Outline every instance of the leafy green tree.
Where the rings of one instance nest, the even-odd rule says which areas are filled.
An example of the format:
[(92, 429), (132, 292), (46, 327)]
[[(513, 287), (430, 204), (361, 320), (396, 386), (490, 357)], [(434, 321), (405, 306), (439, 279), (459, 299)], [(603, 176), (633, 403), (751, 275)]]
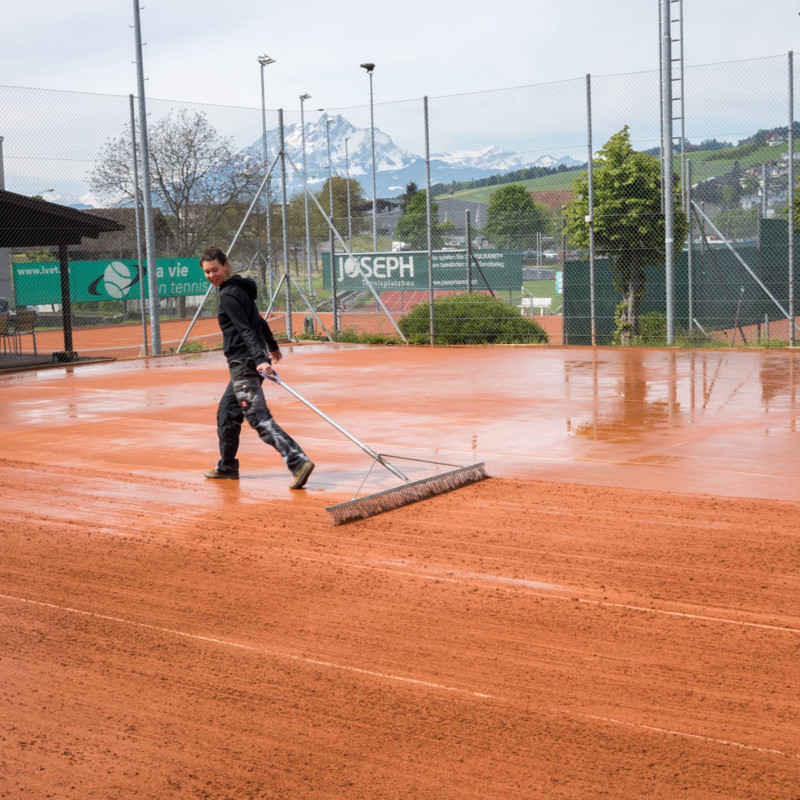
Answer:
[(405, 192), (398, 196), (400, 197), (402, 211), (405, 211), (412, 198), (417, 194), (419, 190), (417, 184), (412, 181), (407, 184)]
[(752, 175), (745, 175), (742, 179), (742, 187), (745, 192), (750, 195), (754, 195), (758, 193), (760, 187), (760, 183), (759, 179)]
[[(800, 176), (795, 179), (794, 202), (794, 227), (795, 233), (800, 233)], [(788, 203), (783, 207), (781, 217), (788, 219)]]
[(551, 222), (551, 215), (546, 206), (535, 203), (529, 191), (522, 184), (509, 184), (496, 190), (491, 196), (487, 212), (487, 219), (482, 232), (496, 248), (525, 249), (535, 246), (538, 233), (546, 233)]
[(730, 183), (726, 183), (720, 187), (720, 197), (723, 208), (731, 210), (739, 207), (741, 191), (738, 187)]
[(448, 219), (441, 222), (438, 227), (443, 236), (447, 236), (448, 234), (452, 234), (455, 230), (455, 224), (453, 220)]
[[(426, 250), (428, 246), (427, 231), (427, 223), (426, 190), (422, 190), (415, 193), (398, 221), (395, 234), (396, 239), (407, 243), (412, 250)], [(443, 245), (443, 235), (439, 226), (438, 215), (438, 203), (431, 201), (432, 249), (440, 249)]]
[[(614, 284), (622, 294), (624, 304), (620, 319), (620, 342), (630, 344), (639, 335), (639, 313), (646, 286), (645, 266), (663, 266), (665, 262), (665, 224), (661, 206), (661, 171), (658, 158), (635, 151), (631, 146), (628, 125), (620, 131), (613, 135), (600, 151), (593, 162), (594, 244), (597, 253), (608, 258), (614, 269)], [(589, 247), (588, 204), (588, 174), (581, 174), (574, 181), (575, 200), (566, 208), (567, 234), (572, 245), (581, 248)], [(677, 176), (673, 176), (672, 195), (675, 210), (674, 239), (675, 252), (679, 252), (686, 237), (688, 226), (685, 215), (680, 208), (680, 186)]]
[(698, 203), (706, 203), (723, 206), (722, 189), (723, 184), (719, 178), (711, 178), (695, 184), (692, 189), (692, 200)]
[(755, 237), (757, 233), (760, 210), (758, 206), (754, 206), (748, 209), (737, 207), (719, 212), (713, 219), (714, 224), (728, 239), (741, 239)]
[[(331, 217), (338, 233), (346, 240), (348, 233), (348, 180), (334, 174), (329, 181), (327, 179), (315, 195), (325, 214)], [(367, 206), (364, 200), (362, 187), (355, 179), (349, 179), (349, 221), (355, 234), (366, 229), (367, 221), (364, 210)], [(311, 239), (317, 242), (326, 242), (329, 237), (329, 229), (326, 221), (315, 203), (309, 198), (309, 227)], [(299, 222), (299, 235), (304, 236), (304, 222)], [(333, 196), (333, 208), (331, 212), (331, 192)], [(298, 202), (302, 207), (302, 194)], [(292, 228), (290, 223), (290, 239), (292, 234)]]

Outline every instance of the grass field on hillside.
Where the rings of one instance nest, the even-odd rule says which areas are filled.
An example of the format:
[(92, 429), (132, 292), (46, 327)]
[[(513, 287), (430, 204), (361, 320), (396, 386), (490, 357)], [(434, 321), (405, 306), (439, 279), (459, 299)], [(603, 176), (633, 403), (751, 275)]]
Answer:
[[(719, 151), (710, 151), (694, 152), (686, 154), (687, 160), (691, 161), (693, 183), (713, 177), (721, 177), (730, 172), (737, 160), (742, 169), (752, 166), (777, 161), (787, 152), (787, 145), (779, 147), (763, 146), (750, 153), (741, 154), (738, 152), (739, 148), (731, 148)], [(800, 140), (795, 142), (795, 152), (797, 147)], [(726, 157), (719, 157), (724, 153)]]
[[(765, 145), (751, 152), (742, 154), (738, 147), (714, 151), (702, 151), (687, 153), (686, 158), (691, 164), (693, 184), (714, 177), (721, 177), (730, 172), (736, 161), (741, 168), (777, 161), (787, 152), (787, 146), (771, 147)], [(577, 176), (585, 173), (585, 169), (565, 172), (525, 181), (516, 181), (532, 192), (554, 190), (573, 189), (574, 181)], [(492, 195), (502, 184), (455, 192), (453, 198), (488, 204)], [(679, 154), (675, 155), (675, 169), (679, 172)], [(795, 143), (795, 152), (799, 152), (800, 138)]]
[[(525, 181), (514, 181), (526, 187), (530, 191), (538, 191), (572, 189), (574, 178), (586, 170), (577, 170), (565, 172)], [(492, 195), (502, 184), (466, 190), (453, 193), (453, 198), (488, 204)]]

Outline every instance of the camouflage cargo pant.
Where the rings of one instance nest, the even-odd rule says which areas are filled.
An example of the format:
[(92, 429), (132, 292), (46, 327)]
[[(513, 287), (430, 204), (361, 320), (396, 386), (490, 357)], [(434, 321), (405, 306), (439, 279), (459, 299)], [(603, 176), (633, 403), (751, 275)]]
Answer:
[(229, 364), (231, 379), (218, 405), (217, 424), (220, 458), (217, 467), (222, 472), (238, 472), (239, 466), (237, 455), (242, 424), (245, 419), (264, 442), (277, 450), (290, 472), (294, 473), (308, 458), (297, 442), (282, 429), (274, 419), (267, 405), (262, 388), (263, 378), (256, 372), (254, 360), (240, 361)]

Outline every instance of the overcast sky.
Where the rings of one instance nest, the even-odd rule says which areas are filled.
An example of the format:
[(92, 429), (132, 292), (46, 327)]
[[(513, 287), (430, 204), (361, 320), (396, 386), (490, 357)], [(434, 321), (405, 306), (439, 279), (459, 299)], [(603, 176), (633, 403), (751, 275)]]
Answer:
[[(591, 74), (604, 75), (657, 69), (659, 0), (566, 0), (556, 3), (515, 0), (403, 0), (399, 2), (364, 2), (353, 0), (284, 0), (278, 3), (255, 0), (144, 0), (141, 15), (147, 97), (250, 107), (261, 107), (259, 53), (264, 52), (277, 61), (265, 69), (267, 108), (297, 109), (303, 91), (314, 96), (309, 105), (343, 108), (369, 103), (369, 82), (360, 62), (375, 62), (374, 97), (376, 103), (545, 83)], [(132, 2), (120, 0), (26, 0), (5, 4), (2, 15), (3, 46), (0, 50), (0, 85), (122, 95), (137, 94)], [(684, 0), (685, 64), (694, 65), (786, 54), (800, 43), (800, 0)]]

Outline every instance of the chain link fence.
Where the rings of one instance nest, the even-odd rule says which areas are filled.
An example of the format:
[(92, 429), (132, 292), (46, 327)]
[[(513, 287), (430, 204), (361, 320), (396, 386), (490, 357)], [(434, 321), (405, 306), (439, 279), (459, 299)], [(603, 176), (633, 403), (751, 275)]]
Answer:
[[(261, 109), (147, 100), (156, 269), (149, 271), (144, 254), (147, 227), (136, 198), (141, 195), (141, 146), (133, 98), (0, 86), (4, 117), (1, 166), (6, 191), (114, 221), (118, 229), (83, 238), (60, 251), (58, 241), (6, 245), (0, 252), (0, 336), (5, 354), (72, 350), (84, 357), (122, 357), (219, 346), (214, 293), (209, 291), (196, 257), (209, 242), (228, 249), (235, 267), (258, 280), (261, 308), (279, 337), (441, 343), (664, 344), (672, 294), (678, 344), (786, 345), (794, 339), (794, 240), (789, 237), (789, 206), (793, 199), (788, 120), (792, 117), (792, 56), (685, 68), (683, 139), (674, 148), (675, 264), (665, 270), (664, 194), (660, 174), (660, 73), (656, 71), (586, 78), (493, 91), (344, 108), (280, 110)], [(3, 229), (25, 227), (30, 211), (13, 204), (4, 207)], [(22, 310), (35, 310), (35, 333), (23, 334), (13, 323)], [(376, 169), (374, 198), (371, 135), (374, 131)], [(65, 298), (64, 251), (70, 264)]]

